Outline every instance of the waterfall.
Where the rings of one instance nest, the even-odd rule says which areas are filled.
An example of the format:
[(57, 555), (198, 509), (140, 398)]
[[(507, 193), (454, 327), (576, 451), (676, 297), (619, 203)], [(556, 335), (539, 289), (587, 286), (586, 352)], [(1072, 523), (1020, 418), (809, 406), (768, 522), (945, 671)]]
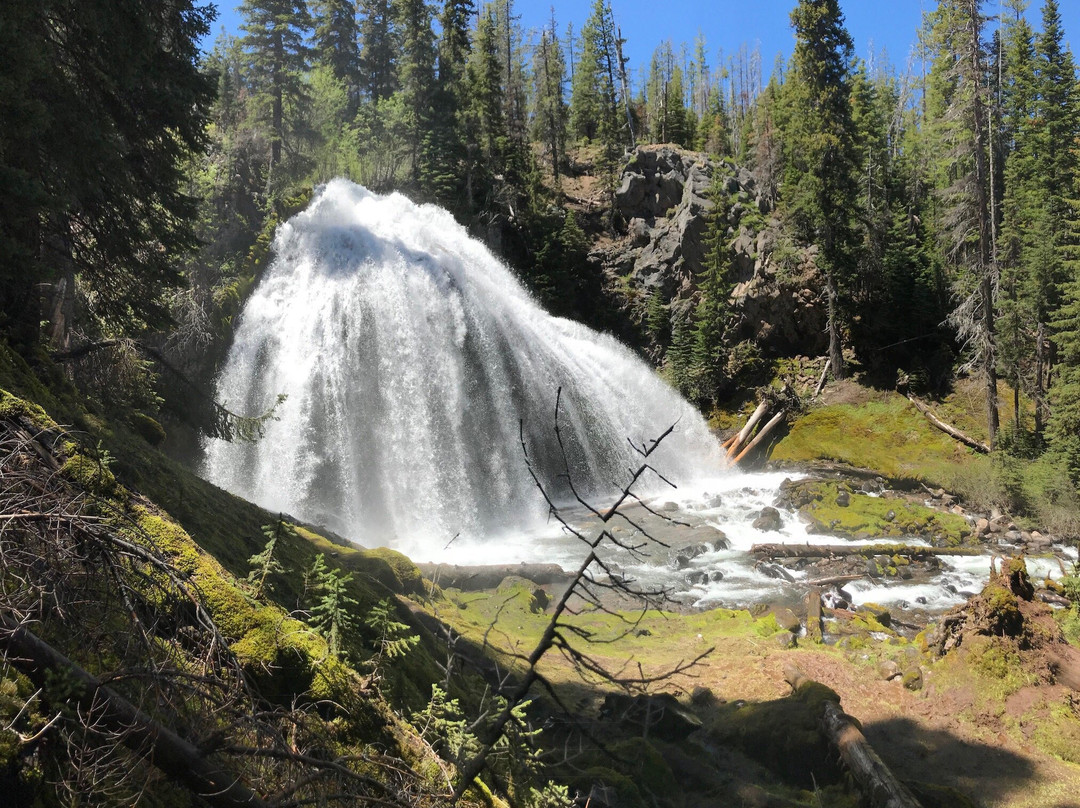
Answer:
[(204, 474), (209, 480), (264, 507), (327, 526), (365, 545), (389, 544), (412, 552), (446, 544), (455, 534), (487, 540), (543, 522), (548, 510), (526, 468), (521, 437), (537, 472), (557, 497), (568, 497), (562, 454), (552, 429), (556, 391), (562, 387), (561, 426), (571, 479), (579, 492), (598, 501), (623, 486), (640, 460), (629, 440), (639, 445), (677, 424), (650, 460), (665, 476), (678, 484), (720, 472), (722, 454), (699, 414), (617, 340), (543, 311), (506, 266), (440, 207), (415, 204), (399, 194), (380, 196), (345, 180), (334, 180), (320, 189), (308, 208), (280, 227), (274, 242), (275, 259), (245, 305), (214, 394), (234, 412), (263, 412), (281, 392), (288, 396), (262, 439), (252, 444), (208, 440), (204, 447)]

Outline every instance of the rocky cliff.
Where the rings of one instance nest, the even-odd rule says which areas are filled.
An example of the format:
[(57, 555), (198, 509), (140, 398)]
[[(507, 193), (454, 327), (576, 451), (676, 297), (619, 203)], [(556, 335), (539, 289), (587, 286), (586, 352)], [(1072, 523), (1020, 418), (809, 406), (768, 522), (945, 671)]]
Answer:
[[(765, 355), (820, 354), (826, 350), (825, 307), (814, 259), (814, 249), (798, 248), (786, 238), (768, 200), (759, 192), (752, 172), (727, 161), (665, 145), (640, 146), (628, 157), (615, 198), (616, 210), (626, 229), (619, 240), (594, 250), (591, 256), (623, 290), (634, 320), (643, 322), (650, 297), (659, 293), (673, 320), (687, 317), (698, 300), (698, 287), (711, 236), (718, 236), (728, 268), (727, 279), (733, 286), (730, 302), (733, 316), (728, 332), (733, 343), (753, 341)], [(659, 360), (666, 347), (652, 334), (644, 336), (648, 352)]]

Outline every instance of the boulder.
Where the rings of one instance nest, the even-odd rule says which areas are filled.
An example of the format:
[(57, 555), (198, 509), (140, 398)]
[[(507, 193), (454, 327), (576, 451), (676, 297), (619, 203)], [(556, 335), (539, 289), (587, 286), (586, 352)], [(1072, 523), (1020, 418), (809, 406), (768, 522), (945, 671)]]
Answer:
[(759, 515), (752, 524), (752, 527), (761, 531), (779, 531), (782, 527), (782, 520), (778, 510), (770, 506), (765, 506), (761, 511)]

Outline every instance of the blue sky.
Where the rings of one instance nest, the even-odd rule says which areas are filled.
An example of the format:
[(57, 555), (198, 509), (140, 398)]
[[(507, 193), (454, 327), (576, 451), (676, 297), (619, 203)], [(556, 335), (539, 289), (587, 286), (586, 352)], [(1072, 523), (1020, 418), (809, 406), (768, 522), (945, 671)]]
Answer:
[[(665, 40), (671, 40), (677, 52), (682, 41), (691, 49), (699, 31), (705, 36), (710, 66), (717, 67), (721, 49), (724, 59), (737, 55), (741, 46), (760, 49), (764, 76), (767, 81), (778, 52), (786, 60), (795, 44), (788, 17), (797, 0), (610, 0), (616, 20), (627, 42), (626, 52), (633, 74), (630, 79), (636, 86), (638, 69), (647, 67), (654, 49)], [(863, 58), (885, 51), (889, 61), (900, 70), (905, 69), (924, 10), (937, 5), (931, 0), (840, 0), (848, 29), (854, 40), (857, 55)], [(592, 0), (516, 0), (514, 6), (526, 31), (538, 29), (550, 20), (552, 5), (561, 34), (570, 21), (578, 31), (588, 15)], [(217, 0), (219, 14), (208, 48), (223, 26), (228, 33), (238, 33), (240, 18), (237, 0)], [(1067, 41), (1080, 42), (1080, 0), (1059, 0)], [(1042, 0), (1033, 0), (1027, 17), (1036, 29), (1040, 27)], [(983, 10), (988, 16), (998, 13), (998, 0), (988, 0)]]

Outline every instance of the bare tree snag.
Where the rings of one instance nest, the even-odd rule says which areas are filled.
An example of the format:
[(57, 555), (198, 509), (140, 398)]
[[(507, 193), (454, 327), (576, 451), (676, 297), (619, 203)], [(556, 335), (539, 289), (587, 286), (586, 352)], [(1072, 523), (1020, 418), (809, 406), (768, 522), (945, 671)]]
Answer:
[(951, 437), (981, 453), (989, 454), (991, 450), (989, 445), (979, 442), (963, 433), (959, 430), (937, 418), (927, 407), (908, 393), (907, 397), (920, 413), (924, 415), (931, 424)]
[(829, 370), (831, 366), (831, 358), (827, 358), (824, 365), (821, 375), (813, 394), (812, 399), (816, 399), (822, 391), (826, 381)]
[(782, 410), (776, 413), (770, 421), (757, 433), (753, 439), (732, 461), (732, 465), (737, 464), (766, 437), (785, 416), (786, 412)]
[[(623, 627), (616, 638), (602, 640), (607, 643), (632, 634), (649, 608), (658, 608), (667, 595), (667, 590), (646, 591), (634, 588), (626, 582), (612, 577), (611, 570), (598, 553), (603, 543), (617, 546), (638, 558), (644, 557), (643, 546), (638, 539), (632, 544), (620, 540), (607, 525), (617, 516), (648, 541), (667, 547), (653, 538), (620, 509), (629, 499), (648, 508), (633, 491), (638, 481), (650, 472), (674, 488), (649, 462), (650, 456), (676, 427), (674, 423), (655, 439), (632, 445), (642, 459), (610, 506), (601, 511), (584, 499), (575, 487), (559, 421), (562, 389), (558, 389), (555, 406), (554, 431), (564, 465), (561, 477), (568, 487), (574, 500), (605, 525), (595, 537), (589, 537), (567, 522), (539, 477), (530, 457), (524, 434), (524, 422), (520, 426), (520, 440), (527, 470), (548, 506), (551, 515), (567, 533), (582, 541), (589, 551), (555, 605), (540, 639), (528, 656), (519, 656), (527, 667), (521, 679), (504, 693), (505, 705), (480, 737), (479, 751), (459, 765), (459, 778), (452, 797), (452, 804), (457, 804), (486, 766), (488, 757), (514, 717), (514, 710), (524, 701), (533, 685), (539, 683), (554, 696), (554, 692), (537, 668), (545, 654), (554, 649), (561, 653), (581, 675), (595, 677), (628, 690), (639, 689), (691, 669), (713, 651), (711, 647), (690, 660), (681, 660), (666, 670), (650, 675), (638, 666), (637, 673), (624, 674), (612, 673), (598, 660), (581, 649), (580, 642), (599, 641), (600, 637), (565, 619), (576, 612), (570, 601), (576, 597), (600, 611), (619, 616)], [(605, 589), (634, 598), (645, 605), (636, 620), (612, 611), (601, 602), (596, 589)], [(593, 574), (594, 569), (609, 581), (605, 584)]]
[[(837, 751), (872, 808), (922, 808), (921, 804), (907, 787), (899, 781), (878, 755), (862, 733), (856, 721), (843, 711), (838, 701), (825, 700), (821, 721), (822, 731)], [(784, 671), (784, 678), (794, 691), (814, 683), (796, 667), (789, 664)]]
[(74, 682), (73, 698), (82, 714), (94, 717), (98, 728), (115, 734), (125, 746), (140, 754), (175, 782), (191, 790), (210, 806), (225, 808), (260, 808), (266, 805), (263, 799), (233, 775), (214, 765), (203, 751), (171, 730), (152, 719), (114, 691), (22, 626), (13, 624), (6, 618), (0, 618), (0, 644), (7, 662), (27, 676), (36, 686), (45, 687), (50, 674), (59, 674)]
[(749, 436), (752, 430), (765, 414), (768, 407), (768, 400), (764, 398), (730, 445), (728, 449), (727, 457), (730, 458), (738, 451), (742, 444)]

